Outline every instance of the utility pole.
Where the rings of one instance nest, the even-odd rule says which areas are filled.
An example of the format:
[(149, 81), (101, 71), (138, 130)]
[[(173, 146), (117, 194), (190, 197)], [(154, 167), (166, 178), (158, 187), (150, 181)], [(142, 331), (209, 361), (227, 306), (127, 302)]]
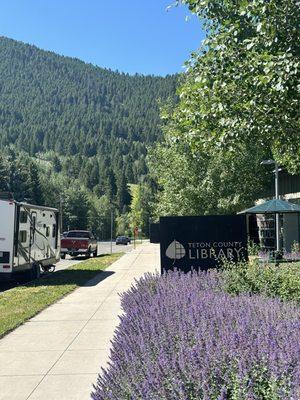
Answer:
[(60, 232), (62, 235), (63, 227), (63, 199), (61, 195), (59, 201), (59, 206), (60, 222)]
[(113, 234), (113, 210), (111, 207), (111, 222), (110, 226), (111, 230), (110, 228), (111, 232), (111, 239), (110, 248), (110, 252), (112, 255), (112, 250)]

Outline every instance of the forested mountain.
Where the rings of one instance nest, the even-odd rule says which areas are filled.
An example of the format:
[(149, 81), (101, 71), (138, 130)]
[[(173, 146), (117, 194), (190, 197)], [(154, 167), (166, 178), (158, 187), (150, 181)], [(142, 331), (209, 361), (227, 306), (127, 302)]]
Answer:
[(0, 85), (1, 145), (15, 143), (17, 147), (33, 154), (39, 151), (54, 150), (59, 153), (72, 155), (77, 154), (88, 156), (110, 152), (113, 144), (114, 155), (128, 154), (129, 146), (139, 152), (140, 148), (139, 143), (151, 143), (159, 137), (159, 111), (157, 101), (175, 95), (176, 76), (160, 77), (123, 74), (86, 64), (80, 60), (60, 56), (50, 52), (43, 51), (35, 47), (2, 37), (0, 41)]
[(130, 200), (127, 188), (127, 183), (137, 183), (148, 174), (145, 159), (147, 151), (146, 147), (161, 138), (159, 111), (159, 101), (165, 102), (169, 98), (174, 100), (178, 76), (161, 77), (136, 75), (132, 76), (87, 64), (77, 59), (57, 55), (4, 37), (0, 37), (0, 146), (3, 155), (4, 148), (13, 146), (13, 151), (26, 154), (48, 163), (47, 173), (65, 174), (70, 180), (75, 179), (99, 197), (105, 195), (116, 207), (121, 214), (128, 205)]

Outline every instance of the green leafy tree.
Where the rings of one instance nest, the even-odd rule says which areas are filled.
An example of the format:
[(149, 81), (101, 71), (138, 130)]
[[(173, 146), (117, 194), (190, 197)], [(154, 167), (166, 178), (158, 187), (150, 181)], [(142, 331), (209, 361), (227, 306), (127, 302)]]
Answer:
[(111, 209), (111, 205), (108, 198), (105, 194), (99, 198), (93, 195), (89, 196), (89, 204), (90, 204), (88, 212), (88, 227), (96, 236), (102, 240), (110, 238), (110, 227)]
[(159, 187), (156, 210), (156, 215), (187, 214), (227, 213), (239, 211), (267, 192), (272, 179), (260, 165), (260, 161), (265, 158), (274, 158), (292, 172), (300, 172), (299, 91), (299, 20), (300, 14), (299, 0), (237, 0), (182, 0), (203, 22), (208, 34), (199, 52), (193, 53), (188, 64), (188, 72), (179, 91), (180, 100), (177, 106), (167, 105), (161, 113), (166, 122), (164, 142), (151, 151), (149, 164), (151, 173), (157, 180)]
[(225, 151), (238, 152), (240, 145), (248, 147), (252, 142), (271, 150), (273, 156), (292, 172), (300, 171), (299, 117), (300, 103), (299, 89), (300, 65), (300, 32), (299, 27), (300, 9), (298, 0), (241, 0), (237, 1), (225, 0), (183, 0), (189, 7), (191, 11), (199, 16), (207, 29), (207, 37), (198, 53), (194, 53), (189, 63), (188, 77), (180, 92), (180, 105), (176, 111), (174, 117), (181, 131), (195, 151)]
[(131, 237), (133, 234), (132, 228), (130, 222), (129, 213), (124, 213), (119, 215), (118, 215), (116, 219), (116, 234), (119, 235), (125, 235)]
[(164, 215), (195, 215), (214, 214), (235, 213), (253, 204), (253, 201), (267, 193), (272, 183), (272, 178), (268, 172), (260, 166), (261, 159), (267, 156), (262, 149), (241, 149), (235, 154), (218, 152), (214, 155), (202, 153), (193, 154), (187, 144), (182, 141), (175, 141), (167, 136), (165, 142), (159, 145), (149, 154), (149, 169), (159, 186), (153, 214), (157, 217)]
[(150, 217), (152, 213), (152, 204), (154, 200), (154, 195), (151, 187), (148, 182), (144, 182), (136, 185), (134, 184), (129, 185), (130, 189), (131, 197), (130, 210), (128, 214), (125, 218), (128, 224), (129, 220), (129, 227), (133, 235), (135, 227), (141, 228), (142, 233), (147, 236), (149, 235), (149, 223)]

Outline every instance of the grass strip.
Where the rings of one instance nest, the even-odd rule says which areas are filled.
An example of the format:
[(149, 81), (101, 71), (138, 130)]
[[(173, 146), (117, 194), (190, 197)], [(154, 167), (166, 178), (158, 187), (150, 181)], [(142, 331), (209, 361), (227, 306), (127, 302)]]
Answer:
[[(75, 265), (67, 269), (56, 272), (52, 275), (38, 279), (6, 291), (0, 294), (0, 338), (25, 322), (50, 305), (54, 303), (77, 288), (86, 284), (91, 279), (99, 274), (99, 281), (105, 279), (109, 273), (104, 271), (107, 267), (117, 260), (123, 253), (115, 253), (117, 254), (106, 255), (91, 259)], [(98, 273), (103, 271), (103, 275)]]

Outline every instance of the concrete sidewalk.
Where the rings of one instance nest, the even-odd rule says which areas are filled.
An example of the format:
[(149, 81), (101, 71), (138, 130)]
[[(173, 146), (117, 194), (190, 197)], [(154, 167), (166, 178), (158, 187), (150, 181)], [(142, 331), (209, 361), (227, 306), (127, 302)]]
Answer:
[[(101, 366), (105, 366), (108, 360), (110, 345), (114, 330), (118, 324), (118, 317), (121, 313), (120, 302), (118, 294), (128, 289), (136, 278), (140, 277), (146, 272), (153, 272), (159, 268), (159, 246), (146, 243), (121, 258), (87, 284), (46, 309), (26, 323), (5, 337), (0, 342), (0, 400), (80, 400), (89, 399), (93, 384), (96, 380)], [(104, 279), (99, 282), (101, 274)]]

